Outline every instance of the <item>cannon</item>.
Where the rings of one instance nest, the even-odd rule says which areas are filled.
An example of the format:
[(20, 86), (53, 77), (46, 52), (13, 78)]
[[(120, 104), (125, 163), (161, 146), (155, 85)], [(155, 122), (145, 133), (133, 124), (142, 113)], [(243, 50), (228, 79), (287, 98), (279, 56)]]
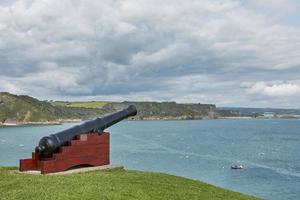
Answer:
[(80, 125), (75, 126), (66, 130), (44, 137), (40, 140), (38, 145), (35, 149), (35, 153), (41, 157), (45, 158), (50, 157), (56, 152), (59, 147), (64, 146), (68, 142), (73, 139), (77, 136), (82, 134), (95, 133), (101, 134), (107, 128), (115, 124), (128, 117), (137, 115), (137, 110), (135, 106), (131, 105), (128, 108), (109, 114), (84, 123)]

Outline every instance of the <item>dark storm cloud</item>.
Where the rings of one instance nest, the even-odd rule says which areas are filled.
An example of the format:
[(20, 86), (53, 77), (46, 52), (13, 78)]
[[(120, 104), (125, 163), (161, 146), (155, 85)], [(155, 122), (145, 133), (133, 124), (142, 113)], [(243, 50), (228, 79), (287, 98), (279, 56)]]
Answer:
[[(43, 98), (73, 99), (142, 100), (172, 100), (184, 102), (199, 102), (216, 103), (220, 105), (251, 105), (264, 106), (269, 99), (274, 106), (289, 106), (286, 102), (293, 101), (293, 106), (300, 106), (294, 99), (298, 94), (291, 95), (298, 91), (300, 76), (298, 71), (300, 66), (300, 28), (277, 24), (265, 13), (266, 8), (256, 2), (247, 3), (245, 8), (238, 0), (216, 1), (156, 1), (107, 0), (99, 2), (88, 0), (63, 1), (53, 0), (26, 1), (20, 0), (0, 5), (0, 90), (29, 94)], [(271, 11), (275, 17), (274, 10), (279, 9), (283, 1), (276, 1)], [(290, 0), (285, 7), (291, 8), (294, 1)], [(278, 17), (284, 16), (284, 12), (279, 12)], [(255, 101), (254, 96), (261, 99)]]

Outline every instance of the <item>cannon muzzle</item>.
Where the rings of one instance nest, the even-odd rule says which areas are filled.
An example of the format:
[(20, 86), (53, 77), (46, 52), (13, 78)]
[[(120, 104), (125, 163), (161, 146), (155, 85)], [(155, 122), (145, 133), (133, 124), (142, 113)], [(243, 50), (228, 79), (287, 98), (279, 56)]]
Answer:
[(82, 134), (91, 133), (97, 133), (101, 134), (105, 129), (115, 124), (128, 117), (137, 115), (137, 110), (135, 106), (131, 105), (128, 108), (118, 111), (90, 121), (88, 121), (80, 125), (75, 126), (68, 129), (49, 136), (44, 137), (39, 141), (39, 145), (35, 148), (35, 152), (43, 157), (50, 157), (59, 147), (64, 145), (78, 135)]

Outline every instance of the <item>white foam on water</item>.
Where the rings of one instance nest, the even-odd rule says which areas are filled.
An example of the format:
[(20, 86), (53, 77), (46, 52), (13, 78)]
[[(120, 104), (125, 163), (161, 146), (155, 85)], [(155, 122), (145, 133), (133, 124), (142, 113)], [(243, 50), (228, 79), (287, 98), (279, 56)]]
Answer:
[(252, 161), (247, 161), (247, 163), (251, 164), (253, 166), (266, 169), (271, 170), (279, 174), (284, 175), (298, 177), (300, 178), (300, 173), (298, 172), (296, 172), (282, 168), (273, 167), (257, 163), (251, 162)]

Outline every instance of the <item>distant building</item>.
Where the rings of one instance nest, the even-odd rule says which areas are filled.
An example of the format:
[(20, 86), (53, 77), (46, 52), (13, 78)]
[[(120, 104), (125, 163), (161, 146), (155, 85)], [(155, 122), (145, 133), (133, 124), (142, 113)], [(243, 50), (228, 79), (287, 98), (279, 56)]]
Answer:
[(263, 115), (263, 117), (268, 118), (273, 118), (277, 115), (275, 113), (271, 112), (265, 112)]

